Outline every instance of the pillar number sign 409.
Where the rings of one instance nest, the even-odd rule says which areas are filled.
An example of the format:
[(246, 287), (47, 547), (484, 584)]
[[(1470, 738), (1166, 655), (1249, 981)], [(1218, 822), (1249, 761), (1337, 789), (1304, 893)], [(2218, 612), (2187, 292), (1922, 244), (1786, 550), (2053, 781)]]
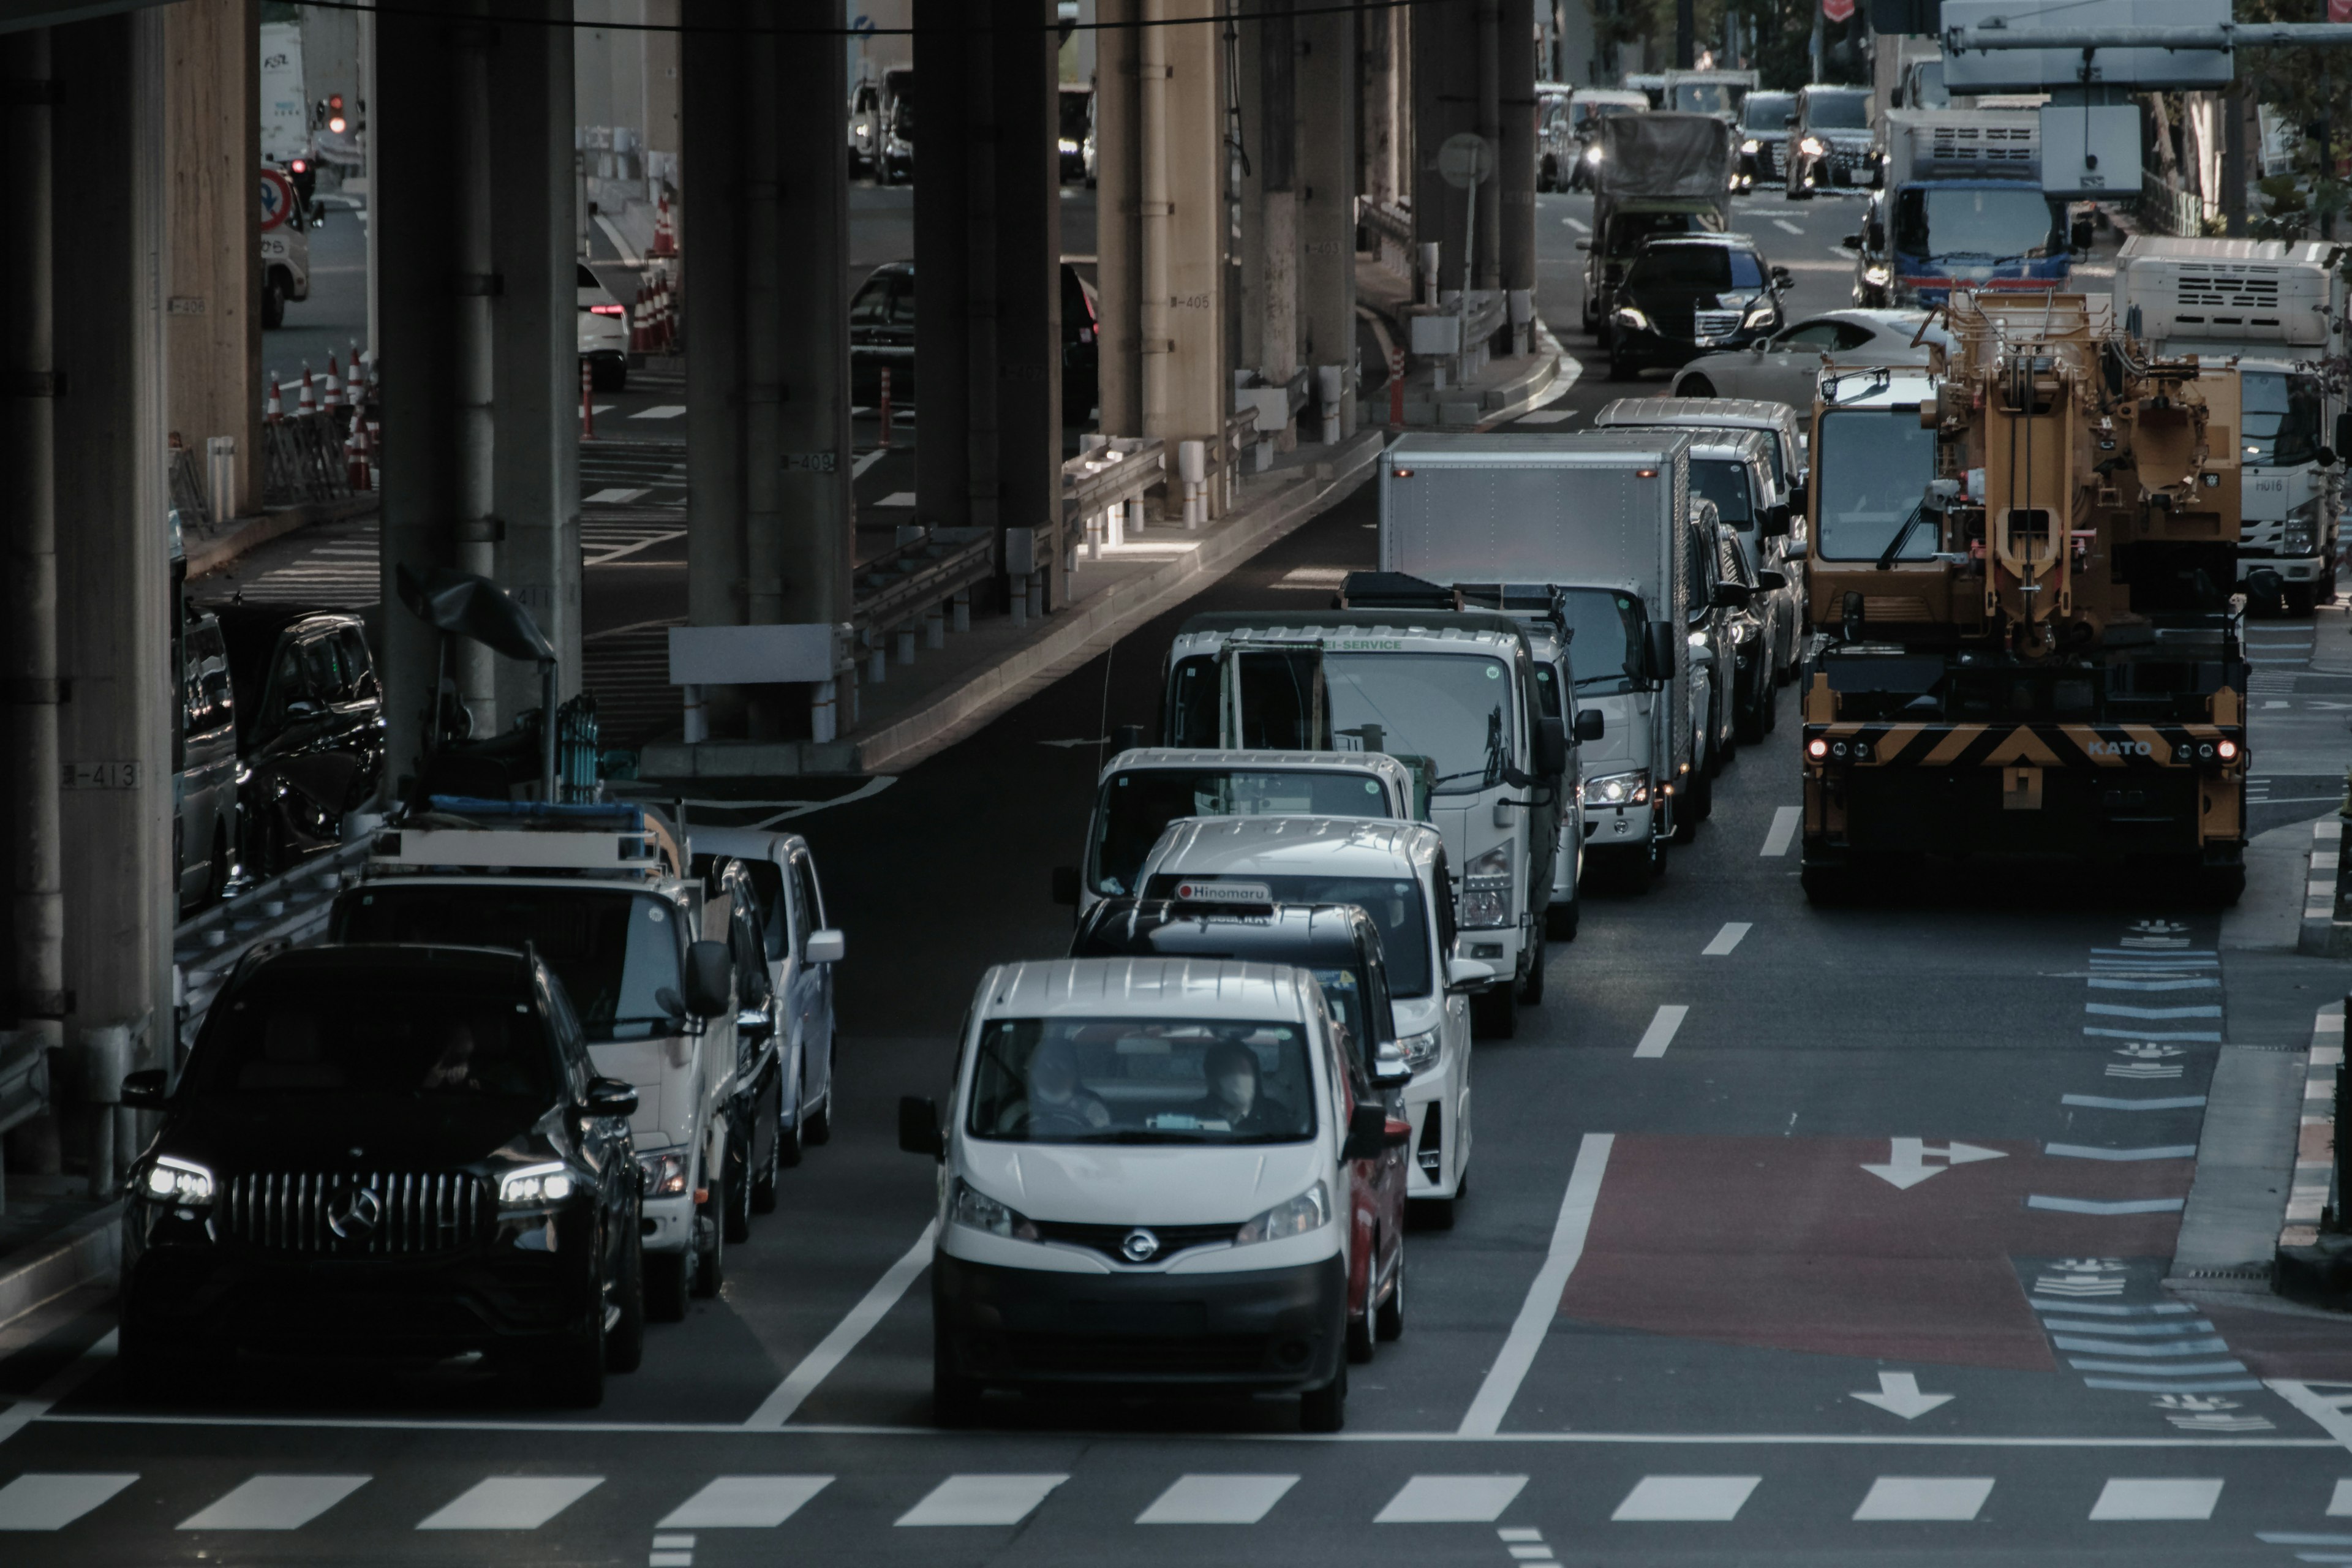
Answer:
[(67, 763), (62, 765), (61, 787), (69, 790), (96, 789), (134, 790), (140, 787), (140, 767), (135, 761), (123, 760), (90, 763)]

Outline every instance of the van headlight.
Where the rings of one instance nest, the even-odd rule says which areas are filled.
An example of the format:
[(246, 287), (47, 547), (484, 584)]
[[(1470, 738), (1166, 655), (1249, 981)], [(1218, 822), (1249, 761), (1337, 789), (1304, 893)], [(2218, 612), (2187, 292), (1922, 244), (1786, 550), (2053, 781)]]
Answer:
[(1309, 1190), (1250, 1219), (1236, 1231), (1233, 1245), (1241, 1246), (1308, 1234), (1330, 1222), (1332, 1211), (1329, 1194), (1325, 1184), (1318, 1180)]
[(951, 1193), (949, 1215), (950, 1223), (1002, 1237), (1033, 1242), (1041, 1239), (1036, 1227), (1028, 1218), (957, 1178)]
[(650, 1198), (671, 1197), (686, 1194), (690, 1174), (688, 1160), (682, 1150), (665, 1152), (644, 1153), (637, 1156), (644, 1178), (644, 1196)]
[(570, 1197), (575, 1185), (569, 1168), (560, 1162), (551, 1162), (508, 1172), (499, 1178), (499, 1201), (501, 1207), (511, 1208), (541, 1207), (562, 1202)]
[(210, 1204), (215, 1193), (215, 1178), (206, 1166), (165, 1155), (157, 1157), (142, 1180), (142, 1188), (149, 1198), (161, 1202), (186, 1205)]
[(2320, 499), (2315, 496), (2292, 509), (2287, 516), (2282, 540), (2282, 553), (2291, 556), (2313, 553), (2316, 548)]
[(1507, 839), (1475, 858), (1465, 868), (1461, 906), (1461, 922), (1464, 927), (1490, 928), (1511, 924), (1512, 868), (1516, 845), (1515, 839)]
[(1645, 769), (1595, 777), (1585, 782), (1584, 793), (1587, 803), (1618, 806), (1647, 803), (1649, 791), (1649, 776)]
[(1442, 1031), (1438, 1026), (1425, 1031), (1401, 1037), (1396, 1043), (1409, 1068), (1416, 1073), (1428, 1068), (1436, 1061), (1440, 1053)]

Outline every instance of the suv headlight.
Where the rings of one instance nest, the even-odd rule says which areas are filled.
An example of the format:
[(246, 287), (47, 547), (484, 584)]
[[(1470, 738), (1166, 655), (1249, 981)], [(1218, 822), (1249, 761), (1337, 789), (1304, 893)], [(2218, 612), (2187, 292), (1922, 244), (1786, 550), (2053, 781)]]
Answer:
[(186, 1205), (210, 1204), (215, 1193), (215, 1176), (206, 1166), (166, 1155), (158, 1156), (142, 1179), (142, 1185), (146, 1195), (156, 1201)]
[(1469, 862), (1465, 869), (1461, 906), (1461, 924), (1466, 928), (1493, 928), (1511, 924), (1512, 867), (1516, 849), (1516, 839), (1507, 839)]
[(1740, 150), (1743, 153), (1752, 154), (1759, 151), (1760, 142), (1756, 138), (1748, 138), (1743, 141)]
[(1800, 144), (1802, 152), (1811, 156), (1820, 156), (1825, 152), (1825, 143), (1818, 137), (1808, 135), (1802, 139)]
[(1770, 325), (1777, 317), (1778, 313), (1776, 307), (1768, 300), (1756, 305), (1748, 311), (1744, 319), (1744, 328), (1751, 330)]
[(1891, 268), (1879, 264), (1870, 264), (1864, 268), (1864, 282), (1873, 287), (1884, 287), (1891, 280)]
[(1233, 1245), (1241, 1246), (1308, 1234), (1330, 1222), (1332, 1210), (1329, 1195), (1325, 1184), (1318, 1180), (1309, 1190), (1250, 1219), (1236, 1231)]
[(1651, 321), (1641, 310), (1632, 307), (1621, 307), (1614, 311), (1612, 318), (1615, 325), (1625, 330), (1645, 331), (1651, 330)]
[(950, 1223), (1002, 1237), (1029, 1241), (1041, 1239), (1034, 1222), (958, 1178), (952, 1189), (949, 1215)]
[(684, 1151), (640, 1154), (638, 1158), (644, 1179), (644, 1195), (651, 1199), (675, 1196), (686, 1194), (690, 1175), (689, 1163)]
[(541, 1207), (569, 1199), (575, 1186), (569, 1168), (560, 1162), (551, 1162), (508, 1172), (499, 1178), (499, 1201), (501, 1207)]
[(2282, 540), (2282, 552), (2289, 555), (2311, 554), (2316, 548), (2320, 499), (2315, 496), (2289, 510)]
[(1595, 777), (1585, 782), (1584, 793), (1587, 803), (1612, 805), (1641, 805), (1647, 802), (1649, 795), (1649, 777), (1646, 769)]
[(1409, 1068), (1416, 1073), (1433, 1065), (1437, 1059), (1440, 1052), (1442, 1031), (1438, 1026), (1425, 1031), (1400, 1037), (1397, 1044)]

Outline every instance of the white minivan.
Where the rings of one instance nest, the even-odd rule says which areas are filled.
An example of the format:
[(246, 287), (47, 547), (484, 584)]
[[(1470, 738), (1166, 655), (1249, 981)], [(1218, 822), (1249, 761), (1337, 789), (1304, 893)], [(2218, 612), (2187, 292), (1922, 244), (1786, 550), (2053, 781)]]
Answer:
[(945, 1118), (937, 1101), (913, 1096), (900, 1101), (899, 1144), (940, 1161), (939, 1222), (932, 1267), (935, 1415), (943, 1426), (970, 1424), (989, 1387), (1297, 1393), (1304, 1429), (1337, 1431), (1345, 1419), (1348, 1284), (1352, 1247), (1348, 1161), (1370, 1158), (1405, 1137), (1377, 1099), (1356, 1102), (1323, 994), (1310, 972), (1291, 966), (1204, 959), (1095, 958), (1008, 963), (986, 972), (964, 1022)]
[(1265, 889), (1281, 902), (1355, 904), (1365, 909), (1381, 932), (1397, 1042), (1414, 1075), (1402, 1098), (1412, 1128), (1407, 1194), (1439, 1228), (1451, 1227), (1454, 1201), (1465, 1188), (1471, 1151), (1471, 1022), (1466, 993), (1491, 981), (1495, 969), (1486, 962), (1455, 957), (1456, 933), (1443, 834), (1428, 824), (1328, 817), (1188, 818), (1171, 823), (1147, 858), (1138, 879), (1141, 897), (1213, 901), (1220, 883)]

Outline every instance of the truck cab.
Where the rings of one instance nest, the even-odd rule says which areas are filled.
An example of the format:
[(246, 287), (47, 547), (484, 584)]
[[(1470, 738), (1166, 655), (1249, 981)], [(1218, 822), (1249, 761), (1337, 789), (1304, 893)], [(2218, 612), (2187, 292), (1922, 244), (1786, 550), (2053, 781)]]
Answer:
[(1860, 305), (1930, 306), (1945, 302), (1954, 289), (2043, 290), (2065, 286), (2071, 274), (2072, 239), (2065, 204), (2043, 195), (2041, 185), (2038, 116), (2026, 110), (1913, 110), (1890, 111), (1883, 123), (1884, 188), (1871, 205), (1860, 231), (1846, 243), (1857, 254), (1853, 299)]
[(730, 938), (736, 911), (691, 873), (687, 846), (656, 811), (634, 805), (559, 806), (439, 796), (375, 835), (359, 880), (337, 898), (329, 929), (335, 942), (434, 942), (533, 951), (562, 981), (580, 1019), (597, 1073), (634, 1087), (638, 1100), (630, 1125), (644, 1181), (643, 1244), (648, 1316), (672, 1321), (683, 1317), (688, 1296), (715, 1297), (723, 1278), (723, 1221), (739, 996)]

